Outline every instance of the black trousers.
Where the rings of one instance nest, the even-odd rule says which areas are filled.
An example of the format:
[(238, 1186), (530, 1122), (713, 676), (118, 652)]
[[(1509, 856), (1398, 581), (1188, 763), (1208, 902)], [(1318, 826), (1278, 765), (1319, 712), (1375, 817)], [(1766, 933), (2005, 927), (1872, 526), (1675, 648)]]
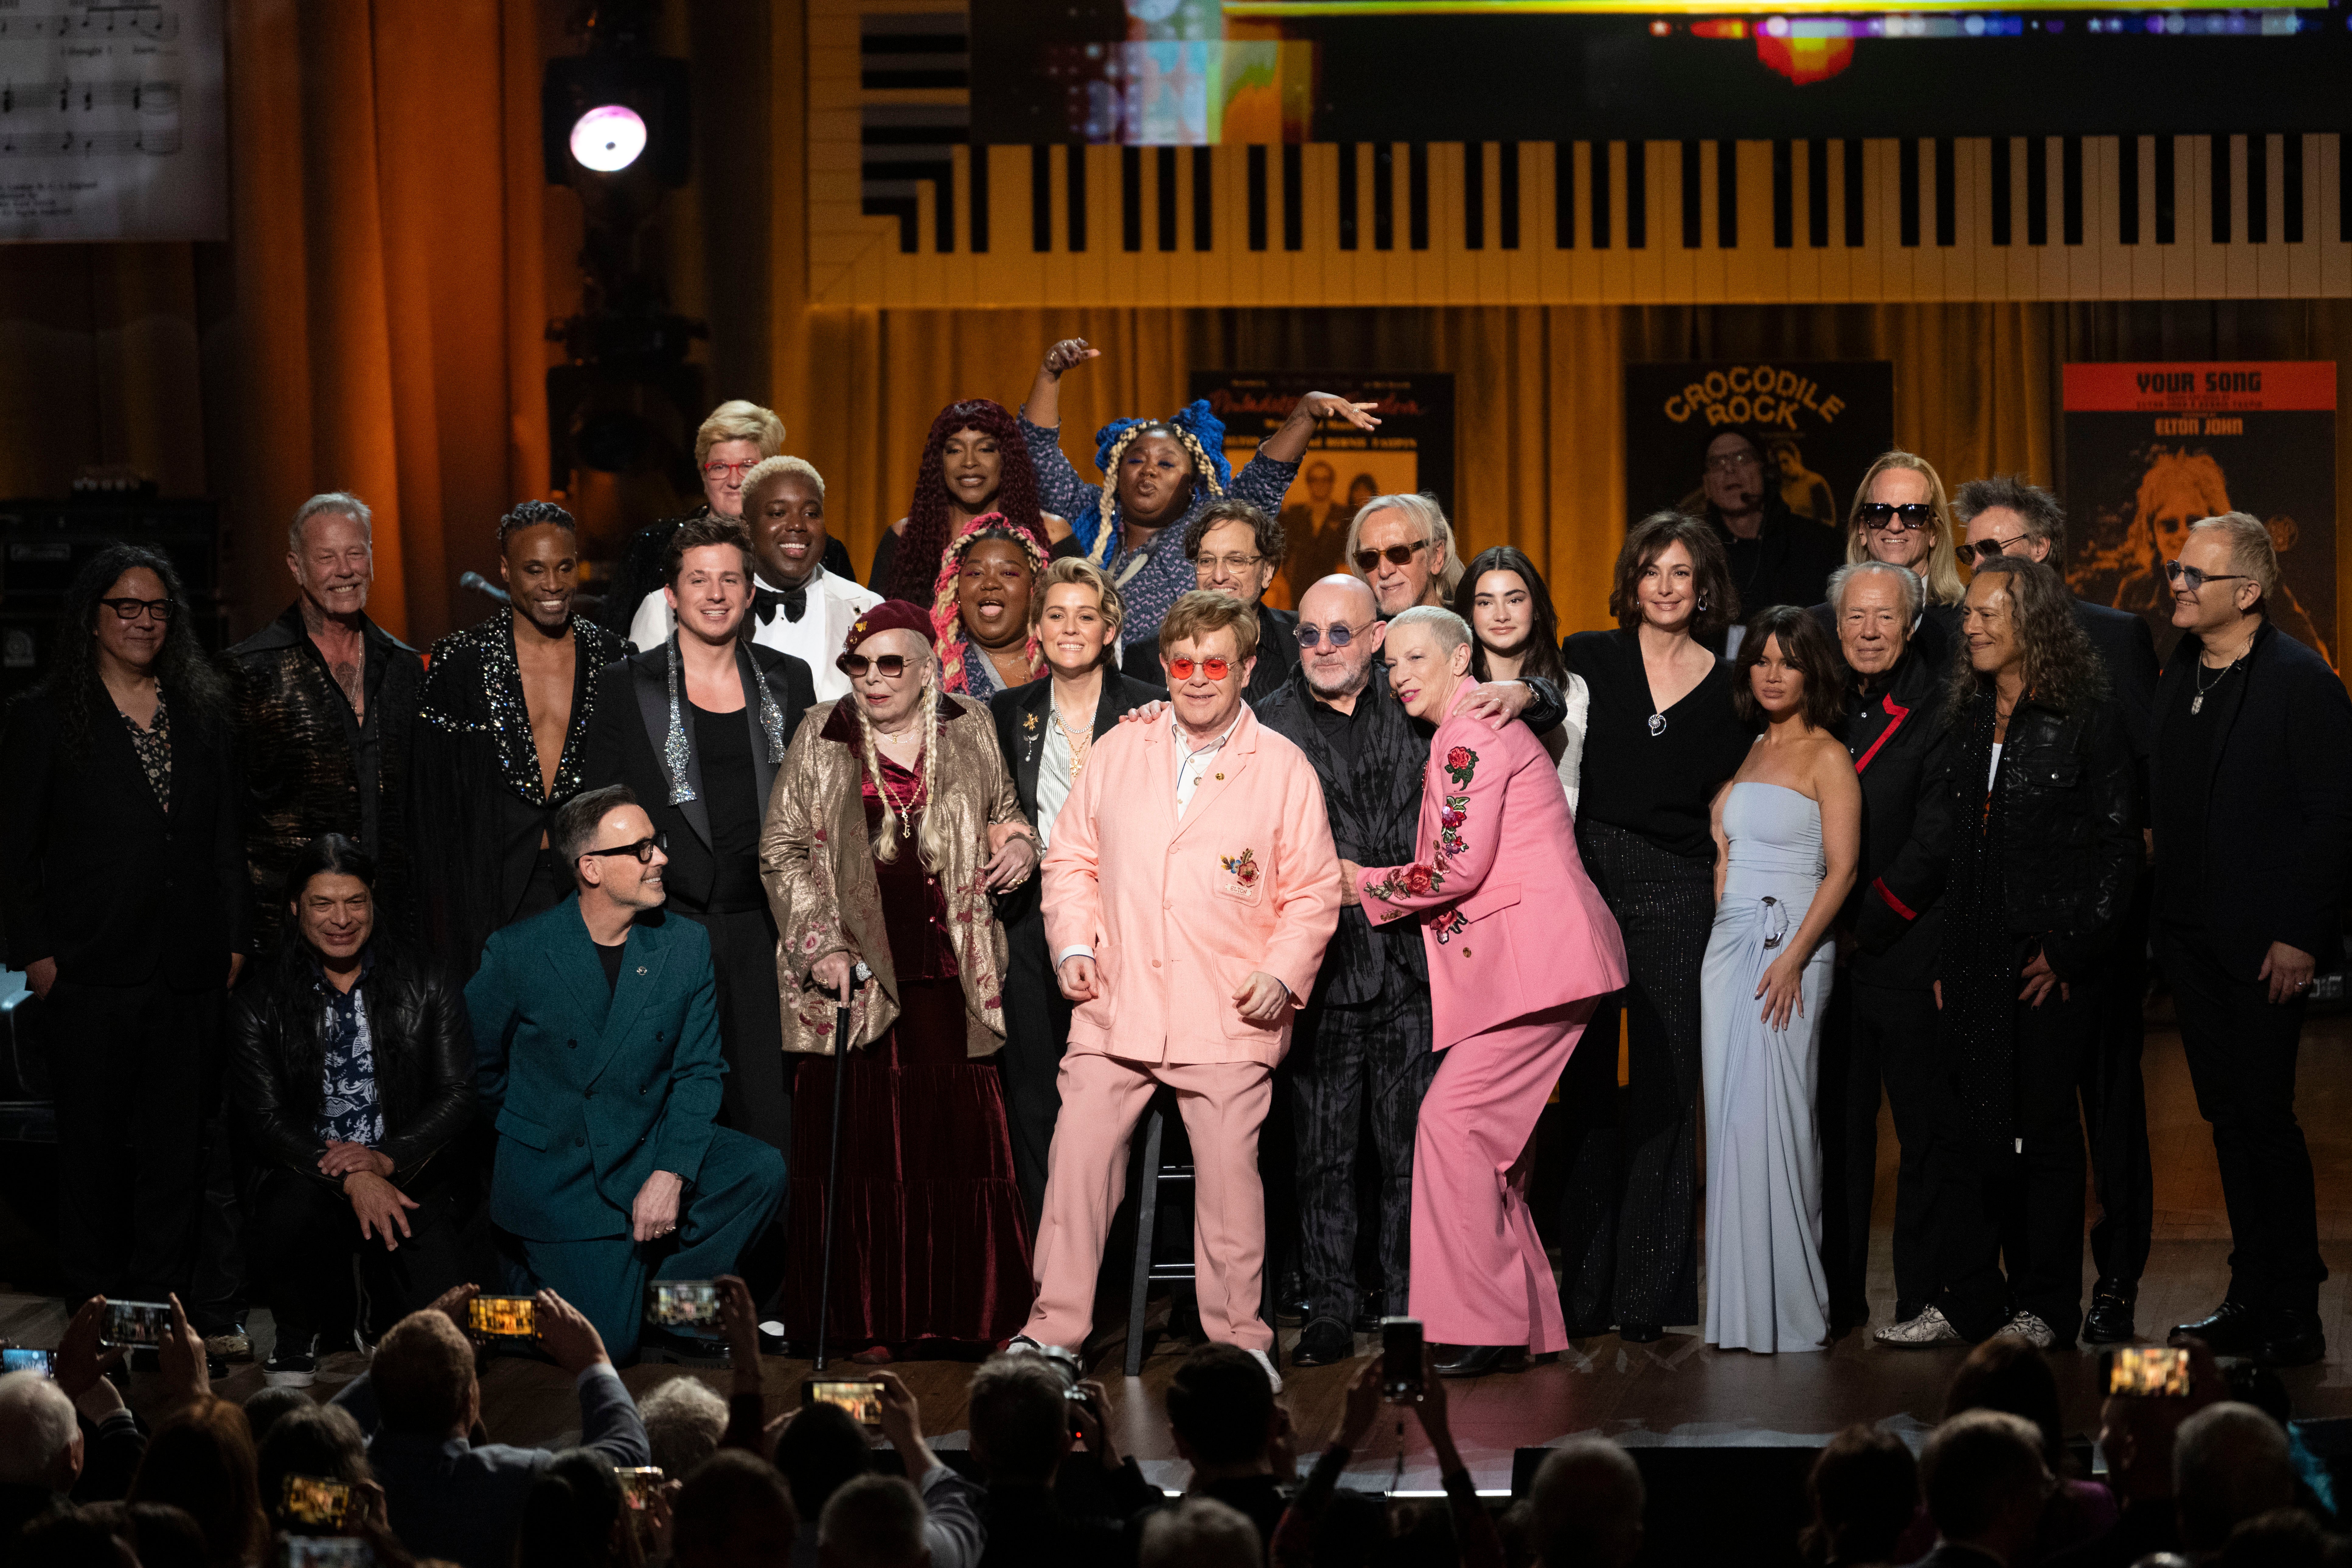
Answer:
[[(1577, 828), (1585, 866), (1619, 922), (1627, 952), (1631, 984), (1597, 1012), (1560, 1081), (1566, 1177), (1554, 1226), (1564, 1264), (1563, 1309), (1571, 1332), (1600, 1332), (1613, 1323), (1676, 1324), (1698, 1321), (1696, 1256), (1700, 976), (1714, 910), (1711, 865), (1672, 854), (1625, 830), (1591, 821)], [(1616, 1017), (1622, 1007), (1629, 1079), (1622, 1091), (1617, 1084)]]
[(2071, 1344), (2082, 1325), (2085, 1146), (2076, 1104), (2076, 1087), (2098, 1027), (2099, 987), (2095, 981), (2074, 984), (2070, 1000), (2053, 991), (2038, 1007), (2017, 1005), (2015, 1137), (2006, 1149), (1958, 1134), (1948, 1119), (1932, 1140), (1927, 1169), (1932, 1190), (1928, 1219), (1942, 1289), (1936, 1302), (1955, 1328), (1973, 1342), (1999, 1331), (2017, 1310), (2033, 1313), (2050, 1326), (2061, 1345)]
[(997, 1058), (1003, 1084), (1014, 1168), (1033, 1237), (1041, 1221), (1050, 1146), (1059, 1111), (1058, 1071), (1066, 1046), (1074, 1007), (1059, 992), (1047, 951), (1040, 902), (1031, 895), (1025, 910), (1007, 923), (1008, 961), (1003, 988), (1006, 1041)]
[[(252, 1237), (256, 1281), (275, 1321), (278, 1344), (300, 1344), (318, 1333), (331, 1345), (341, 1344), (345, 1330), (370, 1341), (457, 1284), (493, 1278), (484, 1270), (488, 1256), (477, 1238), (469, 1250), (467, 1235), (472, 1184), (454, 1179), (410, 1191), (420, 1207), (404, 1212), (411, 1233), (388, 1250), (379, 1237), (362, 1237), (352, 1205), (339, 1190), (301, 1173), (275, 1164), (258, 1173), (255, 1184)], [(358, 1262), (358, 1290), (354, 1289), (353, 1258)]]
[(1877, 1157), (1878, 1112), (1882, 1081), (1899, 1143), (1893, 1237), (1897, 1322), (1912, 1318), (1935, 1294), (1935, 1274), (1927, 1235), (1927, 1157), (1936, 1120), (1935, 1081), (1936, 1005), (1931, 990), (1877, 985), (1854, 978), (1850, 968), (1839, 974), (1828, 1005), (1819, 1071), (1817, 1110), (1822, 1156), (1822, 1245), (1833, 1321), (1859, 1324), (1868, 1317), (1865, 1291)]
[(792, 1133), (792, 1074), (782, 1054), (780, 998), (777, 985), (774, 921), (766, 908), (738, 911), (698, 911), (673, 902), (672, 909), (706, 928), (711, 943), (722, 1051), (728, 1068), (722, 1093), (723, 1124), (758, 1138), (789, 1157)]
[(1360, 1283), (1355, 1276), (1360, 1213), (1355, 1171), (1361, 1133), (1368, 1121), (1377, 1168), (1379, 1279), (1392, 1312), (1403, 1310), (1409, 1278), (1412, 1176), (1418, 1110), (1442, 1059), (1432, 1046), (1431, 1004), (1428, 989), (1391, 970), (1381, 995), (1362, 1006), (1311, 1006), (1299, 1019), (1286, 1062), (1294, 1112), (1300, 1272), (1311, 1316), (1352, 1326)]
[(2227, 973), (2201, 931), (2166, 926), (2160, 947), (2199, 1109), (2210, 1125), (2232, 1237), (2231, 1300), (2259, 1307), (2316, 1310), (2318, 1285), (2328, 1277), (2318, 1245), (2313, 1165), (2294, 1107), (2299, 1036), (2305, 1010), (2305, 996), (2273, 1005), (2264, 982), (2237, 980)]
[(68, 1301), (101, 1293), (111, 1299), (161, 1300), (168, 1291), (190, 1295), (204, 1185), (204, 1091), (217, 1044), (224, 992), (177, 993), (159, 979), (128, 986), (97, 986), (59, 979), (44, 1007), (58, 1130), (59, 1263)]
[(2151, 878), (2143, 870), (2117, 937), (2117, 947), (2103, 977), (2094, 1047), (2087, 1053), (2078, 1091), (2089, 1142), (2092, 1181), (2100, 1213), (2088, 1236), (2100, 1286), (2132, 1296), (2145, 1267), (2152, 1239), (2154, 1192), (2142, 1066)]

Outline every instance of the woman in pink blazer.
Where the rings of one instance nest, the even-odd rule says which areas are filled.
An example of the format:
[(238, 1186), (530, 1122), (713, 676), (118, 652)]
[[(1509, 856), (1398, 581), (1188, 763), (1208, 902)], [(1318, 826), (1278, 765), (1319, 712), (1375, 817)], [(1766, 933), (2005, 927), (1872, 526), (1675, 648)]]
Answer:
[(1426, 606), (1406, 610), (1388, 625), (1391, 685), (1412, 717), (1438, 723), (1425, 775), (1414, 863), (1405, 867), (1342, 868), (1375, 923), (1419, 915), (1429, 961), (1434, 1047), (1448, 1053), (1419, 1112), (1414, 1164), (1410, 1309), (1432, 1342), (1458, 1347), (1437, 1369), (1451, 1377), (1523, 1369), (1528, 1353), (1556, 1352), (1568, 1343), (1557, 1285), (1525, 1199), (1523, 1157), (1539, 1114), (1600, 998), (1625, 984), (1624, 950), (1616, 922), (1583, 870), (1558, 774), (1544, 745), (1520, 725), (1498, 732), (1462, 710), (1472, 689), (1470, 627), (1452, 612)]

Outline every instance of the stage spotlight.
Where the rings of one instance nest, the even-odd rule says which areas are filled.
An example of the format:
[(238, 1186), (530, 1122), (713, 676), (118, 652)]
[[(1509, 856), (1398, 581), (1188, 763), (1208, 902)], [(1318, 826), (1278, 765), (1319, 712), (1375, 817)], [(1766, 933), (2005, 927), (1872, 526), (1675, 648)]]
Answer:
[(648, 138), (645, 121), (634, 110), (620, 104), (606, 104), (589, 110), (573, 123), (568, 142), (572, 157), (589, 171), (608, 174), (626, 169), (644, 152)]

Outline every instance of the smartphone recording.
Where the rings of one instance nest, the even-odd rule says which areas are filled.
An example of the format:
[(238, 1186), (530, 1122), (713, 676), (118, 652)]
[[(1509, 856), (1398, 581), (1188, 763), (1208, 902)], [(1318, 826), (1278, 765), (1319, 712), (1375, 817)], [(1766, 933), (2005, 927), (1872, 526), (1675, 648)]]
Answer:
[(805, 1408), (826, 1403), (841, 1408), (864, 1426), (873, 1426), (880, 1425), (882, 1384), (876, 1380), (840, 1380), (809, 1379), (803, 1384), (803, 1404)]
[(535, 1302), (532, 1298), (519, 1296), (477, 1296), (468, 1302), (468, 1322), (473, 1331), (485, 1336), (506, 1338), (537, 1338)]
[(103, 1342), (111, 1346), (152, 1346), (161, 1344), (173, 1324), (172, 1309), (167, 1303), (110, 1300), (105, 1310), (101, 1331)]
[(339, 1531), (349, 1520), (353, 1490), (348, 1484), (330, 1479), (289, 1473), (285, 1479), (280, 1510), (287, 1520), (306, 1526)]
[(2101, 1384), (2105, 1394), (2178, 1398), (2189, 1397), (2191, 1388), (2189, 1352), (2183, 1347), (2129, 1346), (2105, 1352)]
[(719, 1289), (714, 1282), (707, 1280), (656, 1280), (649, 1286), (646, 1321), (665, 1328), (689, 1328), (718, 1325), (720, 1320)]
[(31, 1371), (54, 1379), (55, 1352), (51, 1350), (9, 1347), (0, 1349), (0, 1373)]

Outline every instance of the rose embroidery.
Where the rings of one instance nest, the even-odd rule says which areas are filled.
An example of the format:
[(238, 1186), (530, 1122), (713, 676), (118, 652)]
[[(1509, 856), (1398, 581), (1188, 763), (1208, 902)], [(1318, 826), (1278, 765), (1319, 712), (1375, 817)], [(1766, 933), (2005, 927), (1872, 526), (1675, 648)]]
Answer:
[(1259, 879), (1260, 867), (1255, 859), (1253, 849), (1246, 847), (1237, 856), (1220, 857), (1222, 868), (1234, 879), (1236, 885), (1245, 889), (1254, 887)]
[(1449, 749), (1442, 766), (1457, 788), (1466, 788), (1474, 776), (1478, 759), (1475, 751), (1458, 745)]
[(1442, 945), (1450, 943), (1451, 937), (1465, 929), (1467, 922), (1457, 909), (1448, 914), (1436, 917), (1432, 921), (1437, 942)]
[(1392, 902), (1443, 890), (1445, 874), (1436, 868), (1415, 864), (1391, 872), (1379, 882), (1364, 888), (1365, 895)]

